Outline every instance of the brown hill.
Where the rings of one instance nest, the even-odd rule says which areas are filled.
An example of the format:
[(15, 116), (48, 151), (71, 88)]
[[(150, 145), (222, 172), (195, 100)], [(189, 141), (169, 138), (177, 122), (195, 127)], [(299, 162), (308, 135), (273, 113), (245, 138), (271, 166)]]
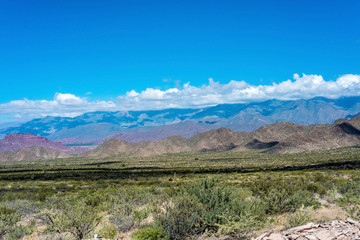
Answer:
[(355, 128), (360, 129), (360, 114), (356, 116), (350, 120), (349, 119), (350, 124), (352, 124)]
[(212, 151), (222, 151), (226, 150), (243, 151), (247, 149), (262, 149), (269, 153), (289, 153), (327, 149), (351, 146), (360, 146), (360, 117), (358, 116), (350, 120), (346, 119), (339, 119), (333, 124), (300, 125), (289, 122), (276, 123), (271, 125), (264, 126), (253, 132), (236, 132), (226, 128), (221, 128), (198, 134), (188, 139), (176, 136), (169, 137), (159, 141), (151, 142), (150, 141), (144, 142), (131, 143), (118, 139), (112, 139), (105, 142), (95, 149), (81, 155), (87, 157), (104, 157), (116, 154), (124, 154), (136, 156), (148, 156), (169, 153)]
[(236, 132), (226, 128), (221, 128), (214, 130), (210, 131), (196, 135), (188, 140), (188, 145), (191, 146), (192, 151), (213, 151), (230, 150), (238, 146), (243, 144), (249, 137), (249, 133), (245, 132)]
[(79, 153), (89, 150), (85, 148), (74, 147), (70, 147), (66, 146), (61, 143), (51, 141), (44, 137), (38, 136), (31, 133), (11, 133), (0, 140), (0, 152), (11, 151), (17, 151), (21, 149), (35, 146), (52, 149), (68, 153)]
[(357, 123), (356, 120), (340, 120), (342, 121), (337, 121), (333, 124), (325, 125), (317, 125), (303, 126), (302, 131), (293, 132), (289, 136), (284, 139), (278, 144), (272, 148), (268, 150), (268, 152), (275, 153), (292, 153), (306, 151), (321, 150), (325, 150), (335, 148), (353, 146), (360, 146), (360, 130), (353, 126), (352, 123)]
[(70, 156), (70, 155), (61, 151), (56, 150), (48, 148), (46, 148), (38, 146), (32, 146), (34, 147), (23, 148), (19, 150), (14, 152), (10, 151), (1, 152), (0, 155), (0, 162), (9, 161), (18, 161), (29, 160), (46, 159), (65, 158)]
[(19, 150), (23, 148), (35, 146), (40, 146), (45, 148), (49, 148), (61, 151), (68, 151), (72, 150), (68, 147), (60, 143), (53, 142), (44, 137), (33, 135), (35, 134), (29, 133), (13, 133), (6, 136), (1, 140), (0, 141), (0, 152), (7, 151), (15, 151)]
[(186, 138), (191, 137), (199, 133), (205, 132), (210, 130), (216, 128), (215, 126), (210, 126), (207, 124), (203, 124), (188, 120), (182, 122), (174, 124), (167, 125), (151, 128), (138, 128), (132, 129), (118, 133), (117, 133), (106, 138), (103, 140), (107, 140), (113, 138), (118, 138), (130, 142), (153, 141), (158, 141), (165, 138), (172, 136), (180, 136)]
[(163, 154), (168, 153), (173, 153), (190, 151), (191, 149), (188, 147), (186, 139), (178, 136), (173, 136), (154, 142), (149, 142), (151, 141), (133, 143), (127, 142), (123, 140), (117, 139), (111, 139), (105, 142), (93, 150), (85, 153), (81, 154), (81, 156), (88, 157), (104, 157), (117, 154), (123, 154), (135, 156), (147, 156)]

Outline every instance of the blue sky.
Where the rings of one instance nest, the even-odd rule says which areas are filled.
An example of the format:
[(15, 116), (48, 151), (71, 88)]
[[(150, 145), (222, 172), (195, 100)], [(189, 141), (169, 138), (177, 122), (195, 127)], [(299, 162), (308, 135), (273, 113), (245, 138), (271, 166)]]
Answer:
[[(335, 82), (344, 75), (350, 76), (352, 80), (339, 94), (346, 95), (349, 87), (357, 83), (360, 72), (360, 13), (360, 0), (340, 1), (208, 1), (141, 1), (135, 0), (123, 1), (55, 1), (0, 0), (0, 122), (49, 115), (76, 115), (88, 110), (129, 108), (140, 109), (146, 102), (134, 100), (125, 102), (124, 98), (141, 96), (155, 94), (155, 99), (174, 94), (175, 88), (182, 92), (184, 85), (199, 89), (205, 89), (213, 83), (231, 88), (230, 81), (245, 82), (249, 85), (270, 86), (274, 83), (280, 84), (289, 79), (296, 81), (292, 74), (300, 74), (300, 81), (305, 81), (302, 74), (315, 78), (320, 75), (325, 81)], [(190, 102), (183, 107), (215, 104), (219, 97), (194, 104)], [(162, 108), (167, 106), (182, 107), (180, 103), (172, 105), (163, 100), (161, 104), (152, 106)], [(52, 108), (42, 110), (41, 101), (48, 101)], [(230, 100), (220, 99), (218, 103), (240, 101), (245, 98), (235, 98)], [(82, 108), (77, 105), (85, 103), (95, 108)], [(280, 96), (268, 93), (267, 98)], [(326, 97), (335, 93), (324, 93)], [(288, 98), (296, 98), (296, 93)], [(18, 101), (14, 106), (10, 101)], [(352, 95), (360, 93), (357, 89)], [(145, 90), (150, 87), (153, 92)]]

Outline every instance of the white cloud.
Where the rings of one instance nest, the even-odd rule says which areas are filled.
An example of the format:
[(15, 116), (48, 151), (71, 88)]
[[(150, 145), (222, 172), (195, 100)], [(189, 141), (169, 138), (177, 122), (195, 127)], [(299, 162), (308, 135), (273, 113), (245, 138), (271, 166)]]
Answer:
[(14, 119), (15, 118), (21, 118), (28, 119), (40, 117), (51, 116), (55, 116), (74, 117), (82, 114), (88, 112), (100, 110), (104, 110), (113, 111), (118, 109), (118, 106), (114, 102), (110, 101), (100, 101), (88, 102), (85, 98), (81, 98), (72, 94), (66, 93), (56, 93), (53, 101), (43, 100), (30, 100), (26, 99), (13, 101), (4, 104), (0, 104), (0, 115), (7, 115), (7, 119), (12, 118), (8, 115), (12, 115)]
[(257, 86), (251, 85), (243, 81), (235, 81), (233, 80), (226, 84), (222, 84), (210, 78), (209, 83), (198, 87), (193, 86), (189, 83), (185, 83), (182, 87), (172, 88), (164, 90), (148, 88), (140, 92), (133, 90), (128, 91), (125, 95), (119, 96), (115, 102), (111, 101), (91, 101), (69, 93), (56, 93), (52, 101), (44, 100), (30, 100), (26, 99), (13, 101), (4, 104), (0, 104), (0, 115), (10, 115), (14, 118), (18, 117), (29, 118), (48, 116), (64, 116), (73, 117), (91, 111), (143, 110), (173, 108), (201, 107), (225, 103), (233, 103), (257, 101), (262, 101), (270, 99), (290, 100), (301, 99), (307, 99), (319, 96), (331, 98), (337, 98), (343, 96), (356, 96), (360, 95), (360, 75), (355, 75), (349, 74), (341, 76), (334, 81), (325, 81), (321, 75), (302, 75), (294, 74), (293, 80), (288, 80), (270, 85), (261, 85)]
[(344, 75), (339, 78), (338, 77), (337, 83), (344, 88), (359, 88), (360, 83), (360, 79), (359, 75), (355, 75), (347, 74), (348, 75)]
[(257, 86), (251, 85), (243, 81), (231, 81), (227, 84), (221, 84), (215, 81), (210, 77), (209, 84), (198, 87), (191, 86), (189, 83), (184, 84), (182, 88), (169, 89), (164, 91), (157, 89), (149, 88), (139, 93), (133, 90), (129, 92), (124, 96), (119, 96), (117, 104), (124, 106), (127, 110), (150, 109), (160, 109), (172, 107), (176, 108), (209, 106), (224, 103), (233, 103), (257, 101), (262, 101), (270, 99), (290, 100), (301, 99), (307, 99), (319, 96), (331, 98), (336, 98), (342, 96), (353, 96), (360, 95), (360, 75), (347, 74), (340, 77), (335, 81), (325, 81), (321, 75), (302, 75), (294, 74), (293, 80), (288, 80), (270, 85), (261, 85)]
[(87, 102), (83, 99), (72, 94), (68, 94), (56, 93), (55, 96), (55, 100), (58, 104), (67, 105), (81, 105)]

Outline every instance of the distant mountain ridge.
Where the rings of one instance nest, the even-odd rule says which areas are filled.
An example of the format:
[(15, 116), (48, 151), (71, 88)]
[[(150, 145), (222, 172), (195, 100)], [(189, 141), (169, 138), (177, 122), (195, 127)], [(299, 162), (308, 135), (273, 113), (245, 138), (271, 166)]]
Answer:
[[(227, 151), (244, 151), (252, 149), (256, 149), (268, 153), (291, 153), (320, 150), (326, 150), (334, 148), (355, 146), (360, 147), (360, 115), (350, 119), (338, 119), (332, 124), (301, 125), (289, 122), (281, 122), (261, 127), (255, 131), (249, 132), (239, 132), (233, 131), (227, 128), (221, 128), (200, 133), (188, 138), (177, 136), (172, 136), (156, 141), (129, 142), (116, 138), (108, 140), (94, 149), (77, 155), (79, 157), (101, 158), (120, 154), (128, 156), (151, 156), (171, 153), (192, 152)], [(31, 138), (34, 146), (22, 148), (16, 151), (6, 151), (0, 152), (0, 161), (9, 161), (32, 160), (48, 158), (60, 158), (69, 157), (70, 155), (64, 152), (70, 148), (60, 144), (52, 142), (45, 138), (36, 136), (32, 134), (10, 134), (1, 142), (2, 146), (14, 147), (18, 148), (18, 143), (26, 142)], [(47, 148), (44, 147), (45, 143), (49, 146), (57, 146), (59, 149)], [(37, 142), (40, 146), (35, 146)]]
[(96, 112), (86, 113), (75, 118), (59, 117), (46, 117), (33, 120), (16, 127), (12, 127), (0, 130), (0, 134), (21, 133), (31, 133), (42, 136), (54, 141), (66, 144), (91, 143), (99, 144), (108, 139), (115, 137), (129, 142), (156, 141), (170, 136), (177, 135), (187, 138), (203, 132), (223, 127), (236, 131), (253, 131), (262, 126), (280, 122), (288, 121), (299, 124), (328, 124), (340, 118), (346, 118), (356, 116), (360, 111), (360, 97), (345, 97), (337, 99), (329, 99), (321, 97), (317, 97), (312, 99), (287, 101), (275, 100), (243, 104), (223, 104), (212, 107), (197, 109), (170, 109), (151, 111), (103, 112)]
[(223, 151), (229, 150), (234, 151), (243, 151), (249, 149), (258, 149), (268, 153), (293, 153), (306, 151), (325, 150), (342, 147), (360, 146), (360, 114), (354, 118), (350, 119), (340, 119), (331, 124), (301, 125), (289, 122), (277, 123), (262, 127), (255, 131), (251, 132), (236, 132), (226, 128), (221, 128), (198, 134), (192, 137), (187, 139), (177, 136), (168, 137), (159, 141), (130, 143), (119, 139), (111, 139), (105, 142), (93, 150), (80, 154), (82, 157), (94, 157), (98, 158), (105, 157), (117, 154), (123, 154), (133, 156), (148, 156), (171, 153), (190, 152)]

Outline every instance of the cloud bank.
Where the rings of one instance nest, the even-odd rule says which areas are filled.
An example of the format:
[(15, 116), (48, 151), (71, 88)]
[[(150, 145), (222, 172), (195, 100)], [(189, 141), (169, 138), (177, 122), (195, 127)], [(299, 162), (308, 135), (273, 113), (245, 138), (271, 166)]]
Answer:
[(48, 116), (60, 116), (73, 117), (87, 112), (96, 111), (118, 111), (141, 110), (152, 110), (168, 108), (189, 108), (210, 106), (225, 103), (240, 103), (258, 101), (264, 101), (270, 99), (288, 100), (307, 99), (319, 96), (330, 98), (337, 98), (343, 96), (360, 96), (360, 75), (349, 74), (341, 76), (334, 81), (325, 81), (321, 75), (305, 75), (301, 76), (294, 74), (293, 79), (270, 85), (263, 85), (255, 86), (243, 81), (235, 81), (233, 80), (226, 84), (219, 83), (210, 78), (209, 83), (198, 87), (192, 86), (188, 82), (181, 87), (164, 90), (151, 88), (138, 92), (131, 90), (125, 95), (120, 96), (114, 101), (90, 101), (86, 98), (82, 98), (69, 93), (56, 93), (53, 100), (29, 100), (27, 99), (12, 101), (8, 103), (0, 104), (0, 115), (7, 116), (8, 119), (27, 119)]
[(127, 109), (135, 110), (140, 109), (154, 109), (173, 108), (196, 107), (208, 106), (225, 103), (239, 103), (257, 101), (264, 101), (270, 99), (288, 100), (307, 99), (319, 96), (330, 98), (337, 98), (343, 96), (355, 96), (360, 95), (360, 75), (347, 74), (340, 77), (335, 81), (325, 81), (321, 75), (304, 75), (301, 77), (297, 74), (293, 74), (294, 81), (290, 80), (284, 81), (278, 84), (253, 86), (243, 81), (231, 81), (227, 84), (221, 84), (210, 78), (208, 84), (197, 87), (192, 86), (188, 83), (184, 85), (182, 89), (174, 88), (168, 89), (163, 91), (158, 89), (149, 88), (139, 93), (133, 90), (128, 92), (125, 96), (119, 96), (117, 104), (123, 106)]
[(90, 102), (85, 98), (81, 98), (72, 94), (64, 93), (56, 93), (53, 100), (49, 101), (47, 100), (30, 100), (26, 99), (13, 101), (4, 104), (0, 104), (0, 114), (7, 115), (13, 115), (14, 119), (26, 119), (39, 117), (52, 116), (74, 117), (82, 114), (86, 112), (96, 111), (100, 110), (115, 111), (119, 108), (114, 102), (110, 101), (94, 101)]

